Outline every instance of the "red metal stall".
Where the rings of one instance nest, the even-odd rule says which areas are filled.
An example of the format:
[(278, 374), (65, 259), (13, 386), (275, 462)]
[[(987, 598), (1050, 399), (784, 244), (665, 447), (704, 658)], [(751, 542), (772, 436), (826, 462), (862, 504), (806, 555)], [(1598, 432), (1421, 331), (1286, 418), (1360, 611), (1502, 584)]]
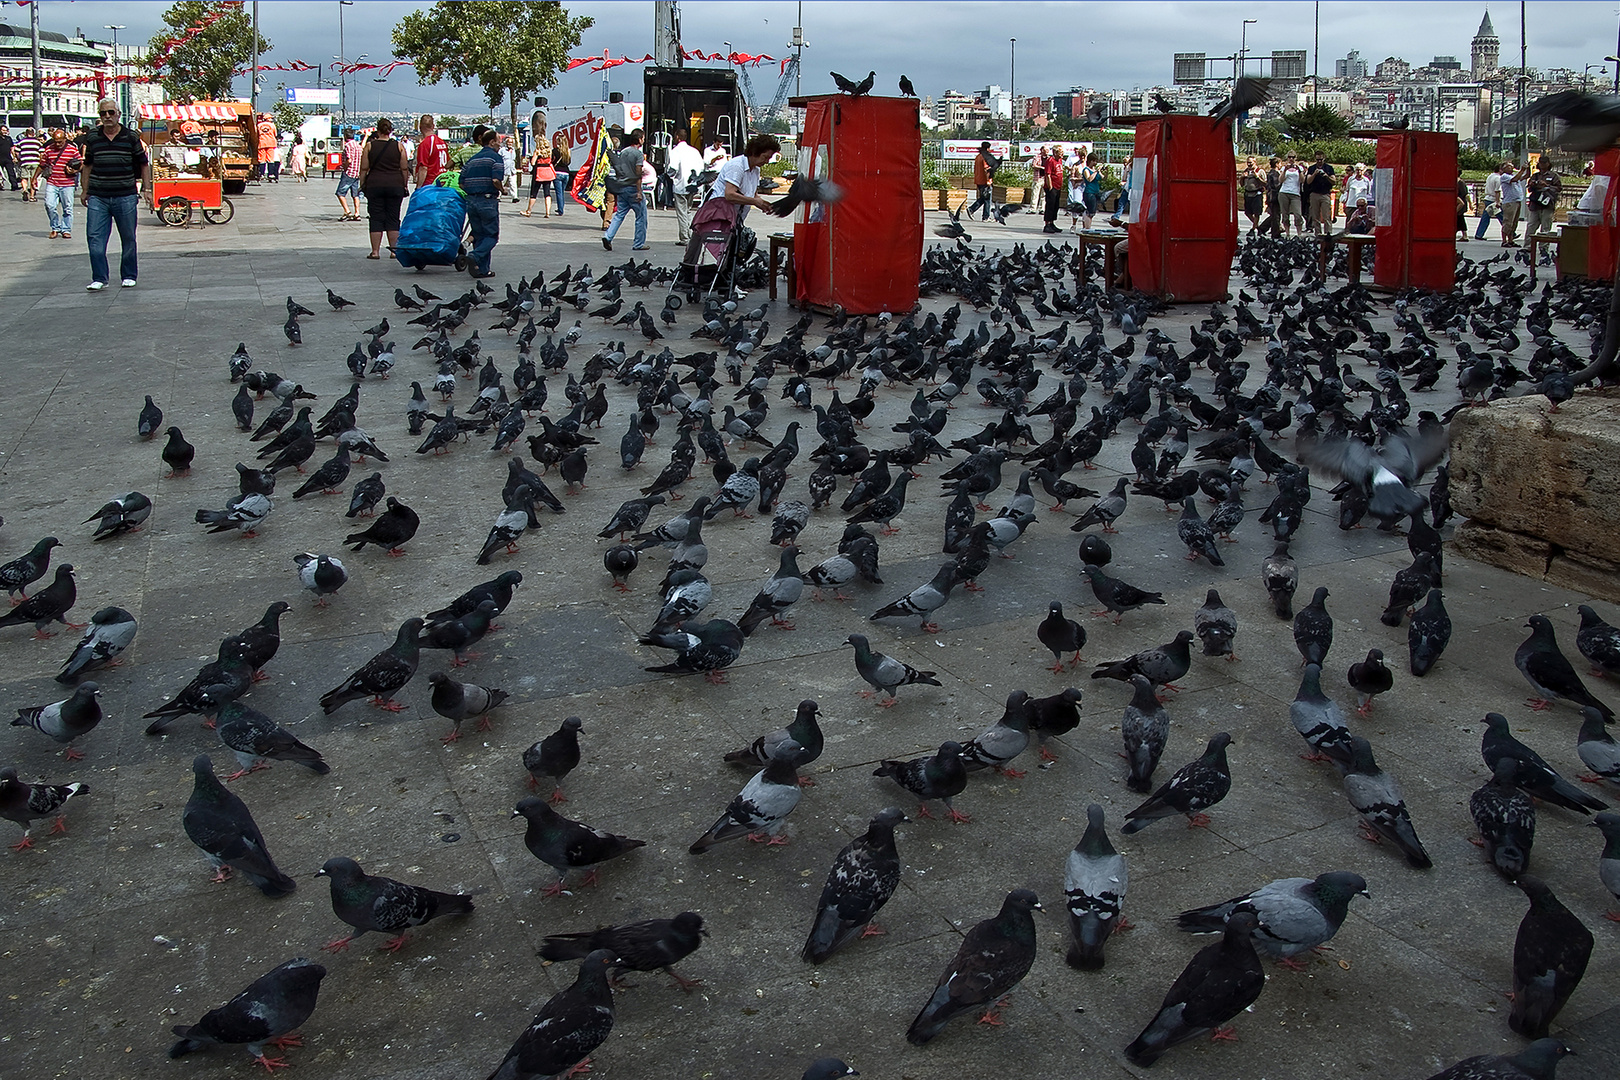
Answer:
[[(1614, 277), (1617, 261), (1620, 256), (1620, 150), (1609, 150), (1595, 156), (1593, 178), (1595, 184), (1601, 176), (1608, 186), (1600, 199), (1594, 198), (1590, 212), (1602, 216), (1588, 226), (1587, 276), (1608, 281)], [(1571, 223), (1575, 223), (1575, 215), (1571, 214)]]
[(1416, 131), (1381, 131), (1378, 135), (1374, 177), (1376, 249), (1373, 278), (1375, 287), (1391, 290), (1413, 287), (1448, 292), (1454, 287), (1456, 254), (1457, 138), (1453, 133)]
[(1130, 279), (1134, 288), (1176, 302), (1206, 302), (1226, 299), (1237, 240), (1236, 177), (1230, 123), (1213, 124), (1208, 117), (1174, 114), (1138, 120), (1135, 130), (1135, 157), (1144, 172), (1141, 193), (1134, 206), (1136, 220), (1127, 226)]
[(849, 197), (833, 205), (805, 204), (795, 217), (794, 250), (797, 301), (830, 308), (836, 305), (853, 314), (908, 311), (917, 302), (923, 241), (921, 186), (917, 163), (920, 156), (919, 105), (915, 98), (834, 95), (794, 100), (807, 110), (797, 165), (802, 174), (833, 180)]

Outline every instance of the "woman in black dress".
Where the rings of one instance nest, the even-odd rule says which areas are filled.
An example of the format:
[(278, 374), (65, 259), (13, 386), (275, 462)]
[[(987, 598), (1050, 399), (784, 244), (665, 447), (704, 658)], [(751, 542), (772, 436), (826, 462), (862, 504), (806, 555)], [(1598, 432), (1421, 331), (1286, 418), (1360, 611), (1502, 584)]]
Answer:
[(367, 200), (371, 246), (367, 259), (379, 259), (382, 240), (386, 233), (390, 253), (394, 252), (400, 227), (400, 208), (407, 191), (407, 175), (403, 151), (394, 137), (391, 120), (381, 118), (362, 156), (360, 186)]

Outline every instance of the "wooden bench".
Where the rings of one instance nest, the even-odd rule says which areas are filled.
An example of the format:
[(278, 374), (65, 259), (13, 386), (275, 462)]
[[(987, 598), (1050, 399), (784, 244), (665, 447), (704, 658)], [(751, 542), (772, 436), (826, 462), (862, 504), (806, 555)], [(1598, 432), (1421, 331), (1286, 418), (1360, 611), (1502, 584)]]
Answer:
[(777, 299), (777, 281), (779, 261), (779, 253), (786, 253), (780, 264), (786, 284), (789, 302), (796, 300), (796, 270), (794, 262), (795, 237), (791, 234), (778, 233), (770, 235), (768, 252), (769, 262), (769, 276), (768, 295), (771, 300)]

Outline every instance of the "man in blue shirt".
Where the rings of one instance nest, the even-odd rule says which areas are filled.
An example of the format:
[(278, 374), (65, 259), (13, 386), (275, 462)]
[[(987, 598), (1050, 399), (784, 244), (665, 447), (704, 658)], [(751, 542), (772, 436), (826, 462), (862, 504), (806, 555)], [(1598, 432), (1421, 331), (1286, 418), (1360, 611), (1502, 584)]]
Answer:
[(474, 131), (474, 142), (483, 147), (462, 166), (459, 183), (466, 197), (466, 209), (474, 244), (469, 261), (469, 273), (476, 278), (490, 277), (494, 274), (490, 266), (491, 254), (499, 239), (499, 197), (505, 174), (504, 164), (497, 148), (498, 134), (480, 124)]

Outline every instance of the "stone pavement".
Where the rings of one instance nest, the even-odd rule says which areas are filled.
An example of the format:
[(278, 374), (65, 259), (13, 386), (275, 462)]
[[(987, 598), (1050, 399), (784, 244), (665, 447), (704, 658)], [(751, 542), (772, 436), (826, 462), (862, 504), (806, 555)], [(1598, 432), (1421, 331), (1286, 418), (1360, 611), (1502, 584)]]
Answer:
[[(986, 593), (953, 595), (935, 636), (865, 616), (930, 576), (939, 559), (938, 463), (922, 468), (898, 535), (883, 540), (883, 587), (856, 586), (850, 604), (800, 602), (795, 633), (762, 627), (723, 687), (643, 673), (666, 656), (635, 644), (653, 614), (662, 553), (647, 552), (626, 596), (609, 590), (596, 530), (667, 458), (671, 426), (628, 475), (613, 453), (633, 396), (615, 383), (585, 491), (486, 569), (472, 561), (499, 506), (506, 461), (477, 439), (442, 457), (416, 457), (402, 419), (411, 379), (432, 376), (389, 298), (403, 284), (454, 296), (467, 278), (364, 261), (363, 225), (338, 223), (329, 181), (253, 188), (228, 226), (165, 230), (143, 214), (140, 287), (88, 295), (83, 239), (49, 242), (43, 208), (0, 199), (9, 256), (0, 267), (0, 331), (9, 364), (0, 414), (0, 550), (8, 560), (48, 533), (79, 572), (78, 620), (107, 603), (134, 611), (142, 628), (122, 667), (99, 675), (107, 717), (69, 764), (35, 731), (12, 730), (4, 756), (26, 779), (89, 782), (67, 811), (69, 830), (0, 860), (7, 1020), (0, 1028), (0, 1074), (8, 1078), (246, 1076), (254, 1068), (240, 1048), (169, 1062), (170, 1026), (194, 1022), (272, 966), (298, 955), (322, 958), (330, 973), (293, 1061), (301, 1078), (484, 1076), (573, 969), (535, 957), (544, 934), (697, 909), (713, 935), (679, 970), (705, 984), (688, 996), (654, 973), (617, 997), (617, 1026), (595, 1056), (597, 1077), (795, 1078), (813, 1057), (840, 1055), (869, 1077), (1093, 1077), (1144, 1075), (1120, 1055), (1202, 940), (1175, 930), (1174, 914), (1289, 876), (1352, 868), (1370, 883), (1336, 939), (1299, 974), (1276, 968), (1234, 1045), (1202, 1042), (1171, 1051), (1155, 1071), (1170, 1077), (1426, 1076), (1460, 1057), (1520, 1049), (1506, 1025), (1513, 939), (1526, 904), (1469, 843), (1468, 795), (1483, 782), (1479, 717), (1495, 709), (1567, 776), (1579, 772), (1572, 708), (1532, 714), (1511, 657), (1530, 613), (1547, 612), (1572, 657), (1579, 596), (1452, 557), (1445, 586), (1455, 637), (1435, 672), (1420, 682), (1405, 673), (1405, 633), (1377, 622), (1392, 571), (1409, 561), (1401, 537), (1339, 529), (1320, 484), (1297, 544), (1302, 602), (1325, 584), (1338, 630), (1324, 685), (1348, 708), (1344, 670), (1374, 645), (1389, 655), (1398, 682), (1368, 720), (1352, 719), (1399, 781), (1436, 867), (1423, 873), (1361, 838), (1331, 769), (1304, 763), (1287, 712), (1300, 676), (1288, 624), (1272, 617), (1257, 574), (1271, 535), (1256, 519), (1271, 490), (1256, 483), (1225, 569), (1185, 562), (1170, 516), (1145, 498), (1131, 500), (1110, 570), (1167, 598), (1115, 625), (1093, 618), (1066, 513), (1048, 511), (985, 577)], [(350, 385), (342, 356), (385, 313), (401, 346), (395, 377), (363, 385), (359, 419), (392, 457), (376, 469), (424, 521), (405, 558), (341, 551), (352, 580), (327, 610), (315, 610), (293, 576), (295, 552), (340, 552), (345, 497), (291, 498), (287, 479), (259, 539), (207, 535), (191, 518), (236, 492), (235, 464), (257, 449), (233, 428), (225, 363), (236, 346), (318, 394), (317, 414)], [(992, 723), (1011, 689), (1050, 695), (1073, 683), (1086, 692), (1082, 725), (1056, 742), (1057, 762), (1016, 780), (977, 775), (957, 802), (972, 824), (914, 820), (898, 830), (904, 882), (879, 919), (888, 935), (856, 942), (818, 968), (797, 958), (830, 859), (884, 805), (916, 805), (872, 770), (879, 758), (916, 755)], [(270, 901), (239, 879), (219, 886), (180, 828), (194, 753), (230, 756), (191, 716), (151, 739), (141, 719), (275, 599), (290, 600), (281, 651), (248, 701), (327, 754), (329, 777), (285, 763), (234, 782), (299, 891)], [(1214, 584), (1240, 617), (1237, 664), (1199, 659), (1168, 707), (1174, 722), (1161, 782), (1219, 729), (1232, 732), (1233, 790), (1205, 831), (1168, 821), (1127, 839), (1119, 724), (1127, 687), (1049, 671), (1033, 630), (1054, 597), (1088, 626), (1087, 661), (1107, 660), (1174, 637)], [(445, 747), (426, 679), (446, 658), (428, 651), (397, 716), (354, 703), (325, 718), (315, 700), (391, 639), (400, 622), (512, 567), (526, 578), (464, 677), (511, 691), (492, 728)], [(1567, 1080), (1620, 1074), (1615, 1035), (1620, 930), (1595, 870), (1601, 838), (1573, 815), (1543, 806), (1533, 866), (1598, 937), (1591, 968), (1556, 1026), (1580, 1051), (1559, 1073)], [(902, 1035), (967, 928), (1019, 885), (1041, 895), (1040, 955), (997, 1030), (960, 1021), (924, 1050)], [(541, 900), (550, 872), (527, 853), (510, 808), (527, 793), (519, 753), (570, 714), (584, 717), (584, 763), (568, 780), (565, 813), (649, 843), (602, 868), (600, 886)], [(697, 858), (685, 850), (747, 778), (719, 756), (787, 719), (804, 696), (820, 701), (828, 745), (780, 849), (733, 842)], [(373, 936), (333, 958), (317, 950), (344, 930), (314, 869), (336, 854), (411, 883), (478, 893), (476, 914), (432, 922), (394, 956)], [(1130, 921), (1097, 974), (1068, 969), (1061, 870), (1095, 800), (1130, 867)], [(607, 262), (592, 216), (521, 220), (504, 204), (496, 280)], [(758, 521), (723, 515), (706, 528), (717, 618), (738, 615), (778, 561)], [(39, 643), (16, 628), (0, 632), (0, 677), (10, 706), (54, 701), (72, 633)], [(862, 699), (845, 637), (856, 630), (945, 684), (904, 689), (892, 711)], [(134, 417), (148, 392), (199, 449), (190, 477), (165, 479), (157, 442), (137, 442)], [(157, 507), (144, 532), (94, 546), (80, 521), (109, 496), (143, 490)], [(824, 510), (799, 537), (806, 567), (833, 551), (843, 516)], [(1128, 464), (1128, 436), (1069, 478), (1103, 491)], [(887, 446), (911, 389), (883, 390), (869, 440)], [(485, 309), (471, 322), (507, 373), (516, 353)], [(315, 310), (296, 350), (280, 334), (288, 294)], [(654, 213), (653, 260), (677, 261), (672, 215)], [(1039, 219), (1027, 215), (977, 240), (1039, 242)], [(966, 394), (945, 440), (994, 416)], [(605, 341), (630, 336), (589, 324), (570, 368)], [(1414, 407), (1442, 409), (1455, 400), (1450, 369), (1440, 391), (1414, 395)], [(1191, 308), (1156, 321), (1179, 340), (1206, 309)], [(770, 312), (772, 341), (797, 315), (780, 302)], [(772, 390), (771, 436), (794, 417)], [(322, 300), (328, 287), (360, 305), (335, 315)], [(693, 350), (689, 308), (668, 343)], [(804, 496), (804, 458), (784, 497)]]

